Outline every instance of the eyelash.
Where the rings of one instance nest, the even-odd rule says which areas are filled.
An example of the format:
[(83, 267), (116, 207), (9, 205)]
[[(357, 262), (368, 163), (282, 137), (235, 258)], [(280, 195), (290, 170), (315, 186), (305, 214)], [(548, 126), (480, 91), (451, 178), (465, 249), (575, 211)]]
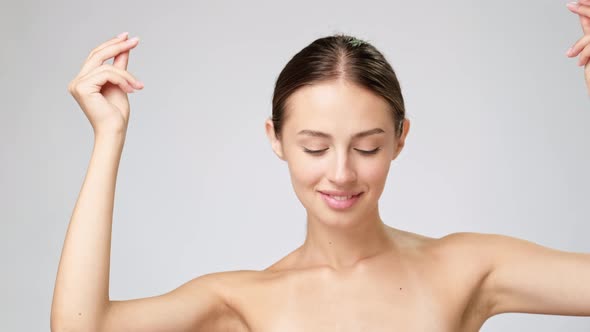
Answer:
[[(377, 153), (381, 148), (379, 147), (369, 151), (354, 149), (364, 155), (373, 155)], [(321, 150), (311, 150), (304, 148), (304, 152), (309, 153), (307, 154), (317, 155), (321, 154), (321, 153), (326, 151), (328, 148)]]

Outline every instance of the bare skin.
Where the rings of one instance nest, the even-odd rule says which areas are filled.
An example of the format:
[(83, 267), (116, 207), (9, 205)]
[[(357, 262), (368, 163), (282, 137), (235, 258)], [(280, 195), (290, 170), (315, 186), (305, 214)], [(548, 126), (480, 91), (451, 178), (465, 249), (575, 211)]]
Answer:
[(477, 331), (489, 315), (491, 308), (485, 297), (480, 296), (480, 286), (489, 270), (489, 264), (471, 264), (465, 267), (467, 261), (473, 262), (476, 257), (469, 257), (474, 253), (460, 253), (457, 238), (433, 239), (387, 227), (390, 248), (373, 256), (365, 258), (352, 266), (336, 270), (325, 266), (301, 266), (301, 249), (297, 250), (261, 273), (245, 274), (251, 283), (242, 294), (229, 292), (225, 295), (232, 296), (236, 311), (243, 313), (245, 319), (234, 321), (242, 323), (242, 331)]
[[(290, 115), (278, 139), (270, 120), (264, 124), (274, 152), (288, 165), (295, 192), (307, 212), (307, 236), (303, 244), (278, 262), (261, 271), (247, 270), (211, 273), (193, 279), (166, 294), (134, 300), (114, 301), (109, 298), (109, 275), (112, 216), (116, 178), (130, 114), (127, 94), (144, 85), (126, 71), (130, 50), (138, 45), (138, 41), (127, 42), (125, 35), (107, 41), (93, 50), (68, 88), (90, 121), (95, 134), (95, 144), (87, 173), (68, 228), (57, 275), (51, 312), (51, 331), (236, 331), (342, 331), (477, 331), (489, 317), (506, 312), (590, 316), (590, 254), (564, 252), (503, 235), (471, 233), (456, 233), (440, 238), (431, 238), (389, 227), (380, 219), (378, 203), (391, 163), (402, 150), (411, 124), (404, 120), (402, 136), (397, 137), (385, 103), (381, 98), (345, 80), (338, 80), (300, 89), (292, 95)], [(581, 0), (579, 6), (570, 8), (580, 19), (585, 36), (576, 42), (568, 56), (579, 56), (590, 96), (590, 0)], [(323, 199), (321, 191), (363, 192), (353, 207), (343, 210), (331, 208)], [(302, 134), (302, 130), (322, 131), (330, 136)], [(354, 134), (376, 128), (382, 129), (355, 138)], [(103, 63), (113, 57), (113, 66)]]

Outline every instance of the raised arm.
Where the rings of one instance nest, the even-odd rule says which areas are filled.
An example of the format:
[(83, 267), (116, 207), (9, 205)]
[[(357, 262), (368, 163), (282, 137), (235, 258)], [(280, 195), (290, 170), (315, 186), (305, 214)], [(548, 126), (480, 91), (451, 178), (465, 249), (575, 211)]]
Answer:
[(590, 254), (570, 252), (553, 249), (520, 239), (501, 235), (489, 235), (481, 243), (486, 250), (489, 257), (493, 257), (494, 266), (487, 281), (494, 306), (491, 315), (513, 312), (575, 316), (590, 316)]
[[(193, 329), (205, 323), (206, 318), (224, 310), (224, 302), (212, 277), (207, 275), (192, 280), (166, 294), (149, 298), (124, 301), (111, 301), (109, 297), (109, 279), (112, 219), (117, 171), (124, 144), (129, 114), (128, 92), (142, 88), (143, 84), (126, 71), (130, 49), (137, 45), (138, 41), (127, 40), (126, 35), (105, 42), (90, 53), (77, 77), (67, 87), (91, 123), (95, 135), (94, 146), (88, 169), (71, 218), (65, 239), (56, 279), (51, 310), (51, 328), (52, 332), (73, 331), (95, 332), (104, 331), (184, 331)], [(103, 64), (106, 60), (115, 56), (113, 65)]]
[[(502, 313), (514, 312), (578, 316), (590, 316), (590, 253), (577, 253), (558, 250), (546, 247), (524, 240), (502, 235), (491, 235), (472, 234), (466, 237), (482, 249), (481, 254), (491, 259), (493, 263), (492, 270), (482, 287), (493, 305), (490, 316)], [(566, 6), (579, 17), (584, 36), (577, 41), (567, 53), (569, 57), (579, 56), (578, 65), (584, 67), (586, 85), (590, 96), (590, 0), (580, 0), (577, 4), (571, 3)]]
[(448, 236), (461, 250), (469, 258), (465, 261), (475, 265), (484, 265), (485, 277), (477, 290), (479, 306), (485, 309), (485, 319), (501, 313), (524, 313), (575, 316), (590, 316), (590, 253), (576, 253), (554, 249), (521, 239), (504, 235), (462, 232)]
[[(485, 303), (488, 317), (503, 313), (524, 313), (578, 316), (590, 316), (590, 253), (580, 253), (564, 251), (546, 247), (532, 242), (504, 235), (473, 233), (455, 233), (452, 237), (464, 246), (467, 251), (474, 253), (483, 261), (490, 262), (489, 272), (478, 290), (479, 300)], [(584, 66), (584, 71), (586, 86), (590, 96), (590, 0), (580, 0), (576, 3), (570, 3), (566, 6), (579, 17), (584, 35), (567, 52), (568, 57), (579, 57), (578, 66)]]

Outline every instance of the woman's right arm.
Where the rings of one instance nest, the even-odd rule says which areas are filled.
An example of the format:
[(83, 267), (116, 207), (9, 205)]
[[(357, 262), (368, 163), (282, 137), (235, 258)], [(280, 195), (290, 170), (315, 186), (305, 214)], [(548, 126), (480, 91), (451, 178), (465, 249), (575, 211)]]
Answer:
[(90, 332), (106, 331), (110, 332), (123, 331), (187, 331), (205, 324), (207, 319), (223, 313), (225, 303), (219, 294), (213, 276), (206, 275), (192, 280), (170, 292), (159, 296), (125, 301), (109, 301), (109, 275), (111, 234), (113, 199), (117, 166), (122, 145), (120, 137), (97, 137), (95, 143), (88, 171), (68, 228), (57, 275), (51, 313), (51, 332), (71, 331)]
[[(126, 71), (130, 49), (137, 45), (139, 41), (130, 42), (124, 37), (110, 39), (93, 50), (78, 75), (67, 87), (88, 118), (94, 130), (95, 138), (90, 163), (67, 230), (56, 279), (51, 310), (51, 328), (52, 332), (71, 331), (98, 332), (103, 331), (149, 331), (188, 330), (196, 328), (217, 311), (224, 309), (224, 302), (216, 289), (214, 279), (210, 274), (193, 279), (170, 292), (159, 296), (125, 301), (111, 301), (109, 297), (109, 280), (112, 220), (117, 171), (124, 144), (129, 114), (128, 92), (142, 88), (143, 84)], [(113, 65), (103, 63), (108, 59), (114, 57)]]

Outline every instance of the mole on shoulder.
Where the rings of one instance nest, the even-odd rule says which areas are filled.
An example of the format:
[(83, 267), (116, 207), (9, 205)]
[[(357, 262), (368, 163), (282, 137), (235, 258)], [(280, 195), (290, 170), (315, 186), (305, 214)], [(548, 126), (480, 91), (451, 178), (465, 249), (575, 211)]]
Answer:
[(79, 316), (81, 316), (81, 313), (78, 313)]
[(401, 286), (400, 289), (401, 290), (402, 290)]

